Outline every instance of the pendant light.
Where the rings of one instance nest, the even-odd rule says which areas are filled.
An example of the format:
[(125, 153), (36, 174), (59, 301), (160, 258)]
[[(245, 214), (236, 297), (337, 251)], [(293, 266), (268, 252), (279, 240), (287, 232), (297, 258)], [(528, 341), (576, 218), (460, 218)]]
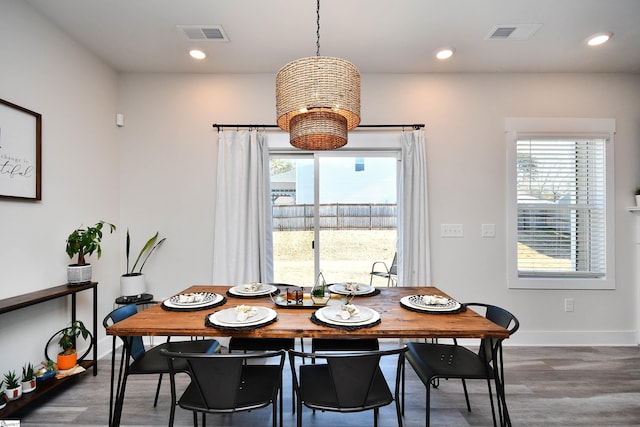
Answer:
[(354, 64), (340, 58), (320, 56), (320, 0), (317, 0), (317, 43), (316, 56), (299, 59), (289, 63), (279, 70), (276, 77), (276, 100), (277, 124), (281, 129), (290, 133), (290, 142), (292, 146), (306, 150), (328, 150), (340, 148), (347, 143), (347, 133), (358, 126), (360, 122), (360, 73)]

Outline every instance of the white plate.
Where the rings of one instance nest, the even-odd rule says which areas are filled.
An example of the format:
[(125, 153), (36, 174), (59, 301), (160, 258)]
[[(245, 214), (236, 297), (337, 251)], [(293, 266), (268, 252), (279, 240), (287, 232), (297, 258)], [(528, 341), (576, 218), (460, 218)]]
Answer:
[(218, 312), (212, 313), (209, 317), (209, 321), (213, 324), (218, 326), (229, 327), (239, 327), (256, 326), (261, 324), (270, 322), (277, 317), (277, 313), (275, 310), (268, 308), (264, 308), (268, 311), (268, 315), (264, 318), (256, 321), (247, 322), (243, 323), (228, 323), (218, 318), (218, 314), (224, 310)]
[(423, 303), (419, 295), (410, 295), (401, 298), (400, 302), (408, 306), (419, 310), (428, 311), (437, 311), (442, 312), (455, 311), (461, 308), (461, 304), (453, 299), (448, 300), (447, 304), (439, 304), (431, 305)]
[(170, 308), (184, 309), (201, 308), (207, 307), (211, 305), (214, 305), (223, 300), (223, 296), (219, 294), (214, 294), (215, 298), (209, 302), (196, 304), (184, 305), (179, 305), (172, 303), (169, 298), (163, 302), (164, 305)]
[(249, 292), (244, 290), (244, 285), (235, 286), (229, 289), (229, 292), (232, 294), (242, 296), (254, 296), (267, 295), (272, 293), (276, 291), (278, 287), (272, 285), (263, 284), (262, 288), (256, 291)]
[[(348, 323), (343, 322), (345, 321), (339, 321), (335, 319), (328, 318), (324, 315), (322, 311), (324, 309), (320, 309), (315, 312), (316, 318), (321, 321), (326, 323), (335, 325), (340, 326), (362, 326), (375, 323), (380, 319), (380, 313), (372, 309), (368, 309), (372, 312), (372, 317), (367, 320), (363, 321)], [(363, 307), (359, 307), (360, 311)]]
[(317, 311), (321, 311), (322, 316), (335, 322), (349, 324), (354, 323), (365, 322), (373, 317), (373, 310), (366, 307), (358, 306), (359, 314), (351, 317), (347, 319), (343, 319), (340, 315), (342, 305), (338, 305), (334, 306), (330, 306), (324, 307)]
[[(196, 293), (185, 294), (181, 294), (173, 296), (168, 299), (173, 305), (178, 306), (182, 306), (187, 307), (208, 304), (215, 300), (217, 296), (215, 293), (207, 292), (194, 292)], [(195, 298), (195, 301), (180, 301), (186, 298)]]
[(238, 320), (237, 317), (238, 313), (237, 313), (235, 308), (230, 308), (222, 310), (216, 313), (216, 318), (220, 321), (225, 323), (241, 325), (254, 322), (260, 321), (267, 317), (270, 314), (268, 309), (264, 307), (259, 307), (253, 306), (255, 313), (254, 315), (249, 317), (243, 321)]
[(358, 283), (359, 287), (358, 291), (351, 291), (347, 290), (345, 283), (337, 283), (329, 286), (329, 290), (332, 292), (345, 295), (365, 295), (375, 291), (375, 288), (369, 285)]

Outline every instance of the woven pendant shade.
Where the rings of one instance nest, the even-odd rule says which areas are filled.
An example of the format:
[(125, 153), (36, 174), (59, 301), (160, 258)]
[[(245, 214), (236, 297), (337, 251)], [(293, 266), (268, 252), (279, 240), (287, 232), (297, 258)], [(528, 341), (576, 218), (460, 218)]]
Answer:
[[(353, 64), (340, 58), (320, 56), (304, 58), (291, 62), (280, 69), (276, 77), (276, 99), (277, 123), (280, 128), (288, 132), (293, 130), (295, 118), (296, 132), (290, 134), (291, 145), (309, 150), (323, 150), (337, 148), (346, 144), (348, 131), (358, 126), (360, 122), (360, 73)], [(334, 115), (340, 116), (343, 120), (337, 119)]]
[(336, 113), (323, 111), (313, 111), (311, 112), (297, 115), (292, 118), (290, 124), (290, 144), (297, 148), (305, 150), (330, 150), (339, 148), (343, 146), (347, 143), (347, 122), (346, 118)]

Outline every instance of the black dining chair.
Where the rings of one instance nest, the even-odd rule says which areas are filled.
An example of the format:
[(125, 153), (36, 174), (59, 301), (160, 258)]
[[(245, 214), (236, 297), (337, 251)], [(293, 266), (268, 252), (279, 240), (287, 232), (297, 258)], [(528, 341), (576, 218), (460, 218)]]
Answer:
[[(153, 374), (159, 374), (154, 403), (154, 408), (157, 404), (163, 373), (169, 373), (169, 365), (166, 359), (160, 355), (160, 350), (164, 350), (211, 354), (219, 351), (221, 347), (218, 341), (214, 339), (194, 339), (187, 341), (170, 342), (168, 338), (166, 342), (146, 350), (141, 336), (120, 336), (123, 342), (117, 384), (114, 395), (116, 336), (112, 341), (112, 357), (109, 416), (109, 426), (119, 426), (126, 388), (127, 380), (130, 375)], [(102, 325), (106, 328), (127, 318), (137, 313), (137, 307), (134, 303), (115, 309), (104, 318)], [(186, 363), (175, 367), (178, 370), (186, 370)]]
[[(346, 413), (374, 410), (374, 427), (378, 426), (378, 413), (380, 408), (395, 402), (398, 426), (402, 427), (402, 418), (399, 402), (400, 376), (404, 361), (404, 354), (407, 350), (406, 346), (397, 349), (360, 352), (338, 353), (308, 353), (293, 351), (289, 352), (290, 367), (295, 381), (297, 400), (297, 427), (302, 427), (302, 405), (314, 410), (331, 411)], [(394, 392), (391, 391), (380, 367), (380, 358), (394, 355), (398, 356)], [(296, 364), (296, 358), (309, 358), (313, 361), (324, 361), (326, 363)]]
[[(277, 427), (278, 413), (276, 406), (277, 396), (281, 391), (282, 373), (286, 351), (282, 350), (277, 351), (242, 354), (205, 354), (174, 352), (163, 349), (159, 352), (169, 360), (172, 403), (169, 426), (173, 427), (176, 405), (193, 412), (194, 427), (197, 427), (197, 415), (202, 413), (202, 426), (206, 427), (206, 414), (227, 413), (254, 410), (272, 405), (272, 426)], [(190, 376), (190, 383), (178, 400), (175, 383), (175, 374), (183, 371), (180, 367), (187, 365), (186, 373)], [(282, 426), (282, 405), (280, 407), (280, 426)]]
[[(479, 350), (475, 352), (458, 344), (456, 339), (453, 344), (407, 342), (408, 351), (405, 357), (426, 388), (426, 426), (430, 426), (430, 387), (437, 388), (439, 379), (461, 379), (464, 391), (468, 412), (471, 409), (465, 379), (486, 379), (488, 387), (494, 426), (496, 426), (495, 406), (493, 400), (491, 380), (496, 383), (496, 393), (498, 397), (498, 407), (501, 425), (510, 425), (509, 417), (506, 408), (504, 392), (504, 372), (502, 358), (502, 339), (494, 338), (485, 338), (480, 341)], [(480, 303), (468, 303), (466, 307), (484, 312), (487, 319), (507, 329), (510, 336), (519, 329), (519, 322), (516, 317), (506, 310), (496, 306)]]

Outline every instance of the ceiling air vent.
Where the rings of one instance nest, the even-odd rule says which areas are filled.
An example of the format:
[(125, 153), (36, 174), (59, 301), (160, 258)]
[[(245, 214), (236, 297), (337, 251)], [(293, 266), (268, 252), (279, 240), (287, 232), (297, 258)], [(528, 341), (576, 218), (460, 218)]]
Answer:
[(221, 25), (209, 25), (191, 26), (179, 25), (178, 28), (189, 40), (196, 41), (215, 41), (228, 42), (229, 40)]
[(485, 38), (487, 40), (527, 40), (533, 36), (542, 26), (542, 24), (517, 24), (515, 25), (499, 25), (494, 27)]

